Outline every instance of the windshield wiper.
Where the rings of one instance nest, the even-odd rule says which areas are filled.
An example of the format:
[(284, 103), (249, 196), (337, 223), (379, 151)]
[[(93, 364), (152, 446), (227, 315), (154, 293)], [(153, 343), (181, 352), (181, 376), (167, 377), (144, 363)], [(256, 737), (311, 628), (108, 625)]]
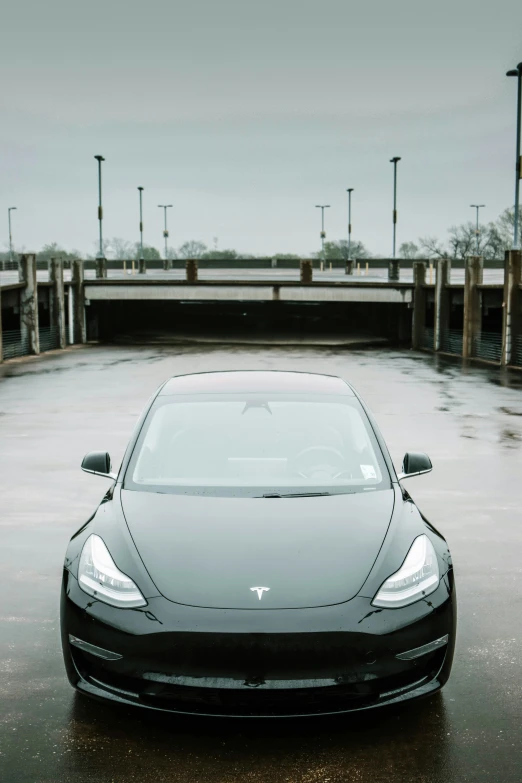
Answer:
[(261, 497), (266, 498), (287, 498), (306, 497), (310, 497), (329, 496), (333, 493), (327, 492), (306, 492), (302, 493), (289, 493), (285, 494), (275, 493), (267, 493), (262, 495)]

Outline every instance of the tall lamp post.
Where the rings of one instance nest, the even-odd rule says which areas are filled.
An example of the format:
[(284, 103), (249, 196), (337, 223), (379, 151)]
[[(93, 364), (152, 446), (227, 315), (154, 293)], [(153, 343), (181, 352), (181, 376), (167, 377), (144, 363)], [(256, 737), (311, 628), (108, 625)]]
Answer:
[(97, 256), (98, 259), (104, 259), (102, 225), (103, 216), (102, 201), (102, 171), (101, 164), (105, 159), (100, 155), (95, 155), (94, 157), (98, 162), (98, 190), (99, 200), (98, 209), (99, 231), (99, 248)]
[(476, 236), (476, 256), (479, 257), (479, 238), (480, 234), (479, 225), (479, 209), (485, 207), (485, 204), (477, 205), (474, 204), (469, 206), (476, 209), (476, 232), (475, 230)]
[(140, 272), (142, 271), (144, 259), (143, 252), (143, 222), (142, 199), (142, 194), (144, 189), (142, 186), (138, 186), (139, 196), (139, 201), (140, 221), (139, 225), (140, 235), (140, 253), (139, 262)]
[(324, 241), (326, 237), (324, 226), (324, 211), (326, 208), (330, 208), (330, 205), (316, 205), (316, 209), (317, 208), (321, 209), (321, 231), (320, 235), (321, 241), (321, 250), (324, 260)]
[(393, 218), (393, 259), (397, 258), (396, 257), (396, 235), (397, 213), (397, 208), (396, 210), (397, 202), (397, 163), (402, 159), (396, 156), (389, 160), (394, 164), (394, 195)]
[(165, 244), (165, 261), (169, 260), (168, 259), (168, 243), (167, 241), (169, 236), (167, 226), (167, 209), (172, 207), (174, 205), (157, 205), (164, 210), (164, 229), (163, 233)]
[(351, 219), (351, 195), (354, 190), (354, 188), (347, 189), (348, 197), (348, 261), (352, 260), (351, 259), (351, 234), (352, 230)]
[(13, 258), (12, 241), (11, 218), (11, 213), (12, 211), (17, 209), (17, 207), (9, 207), (8, 210), (8, 215), (9, 237), (9, 260), (12, 264)]
[(519, 185), (522, 174), (521, 147), (521, 126), (522, 94), (522, 62), (517, 65), (516, 69), (508, 71), (506, 75), (517, 77), (518, 81), (517, 98), (516, 140), (515, 193), (514, 222), (514, 229), (513, 250), (520, 250), (519, 225)]

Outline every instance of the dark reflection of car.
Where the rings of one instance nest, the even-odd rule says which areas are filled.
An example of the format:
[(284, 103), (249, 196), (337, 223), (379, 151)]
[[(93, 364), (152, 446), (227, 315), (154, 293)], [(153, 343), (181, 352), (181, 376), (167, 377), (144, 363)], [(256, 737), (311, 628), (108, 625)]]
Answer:
[(111, 473), (109, 454), (97, 451), (84, 457), (83, 470), (112, 478), (113, 484), (90, 520), (72, 537), (65, 559), (61, 607), (63, 652), (69, 680), (83, 694), (160, 710), (213, 715), (309, 715), (360, 710), (431, 694), (442, 688), (450, 673), (455, 639), (456, 609), (451, 558), (445, 539), (421, 514), (399, 481), (432, 469), (428, 456), (416, 452), (405, 455), (402, 475), (397, 476), (377, 426), (355, 391), (340, 378), (306, 373), (253, 371), (207, 373), (174, 377), (162, 386), (138, 423), (117, 476)]

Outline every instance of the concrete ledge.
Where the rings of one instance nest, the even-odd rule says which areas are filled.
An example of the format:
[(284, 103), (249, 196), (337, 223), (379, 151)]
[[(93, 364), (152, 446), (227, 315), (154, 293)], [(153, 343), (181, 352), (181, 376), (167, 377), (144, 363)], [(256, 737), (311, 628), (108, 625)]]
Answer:
[[(174, 279), (170, 278), (152, 278), (146, 279), (134, 277), (126, 279), (119, 278), (107, 279), (84, 279), (85, 285), (95, 287), (125, 286), (132, 287), (140, 286), (147, 287), (184, 287), (191, 285), (183, 278)], [(373, 280), (368, 281), (356, 279), (350, 281), (343, 278), (338, 280), (318, 279), (313, 281), (312, 287), (368, 288), (397, 289), (413, 289), (413, 282), (396, 281), (391, 283), (386, 280)], [(198, 286), (215, 287), (232, 287), (245, 286), (250, 287), (263, 286), (294, 287), (302, 284), (296, 279), (280, 279), (276, 278), (256, 279), (246, 279), (208, 279), (198, 280)]]
[(93, 285), (86, 283), (84, 288), (86, 299), (91, 301), (100, 300), (214, 300), (273, 300), (273, 286), (225, 286), (213, 287), (202, 284), (193, 285), (163, 286), (133, 284), (113, 285)]
[(368, 288), (359, 284), (354, 286), (338, 287), (322, 287), (318, 288), (314, 285), (310, 286), (291, 286), (281, 287), (278, 298), (282, 301), (316, 301), (377, 302), (406, 303), (412, 302), (412, 287), (397, 289), (388, 285), (381, 288)]
[(222, 301), (304, 301), (319, 302), (332, 301), (408, 303), (412, 301), (412, 286), (396, 287), (388, 284), (373, 286), (359, 285), (315, 285), (307, 286), (292, 284), (287, 285), (247, 284), (229, 284), (209, 285), (200, 283), (192, 286), (185, 283), (176, 285), (126, 284), (92, 284), (89, 280), (84, 287), (86, 299), (90, 301), (129, 300), (165, 300)]

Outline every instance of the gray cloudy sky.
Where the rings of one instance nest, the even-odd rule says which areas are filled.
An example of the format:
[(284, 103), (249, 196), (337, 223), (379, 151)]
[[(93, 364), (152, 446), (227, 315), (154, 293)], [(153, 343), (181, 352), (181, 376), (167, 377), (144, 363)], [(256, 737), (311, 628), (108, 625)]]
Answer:
[(515, 82), (503, 74), (522, 60), (522, 3), (518, 0), (429, 0), (93, 0), (16, 0), (2, 9), (0, 159), (1, 245), (7, 242), (7, 206), (17, 205), (13, 223), (14, 243), (29, 250), (51, 241), (92, 253), (97, 235), (97, 170), (93, 155), (104, 154), (104, 235), (138, 240), (138, 185), (144, 185), (145, 241), (161, 248), (162, 214), (156, 204), (170, 203), (171, 244), (194, 238), (252, 253), (309, 252), (319, 248), (319, 213), (314, 204), (329, 203), (326, 228), (329, 240), (346, 237), (347, 187), (353, 187), (353, 233), (376, 254), (391, 253), (392, 167), (388, 158), (400, 154), (398, 243), (429, 234), (444, 236), (448, 225), (473, 218), (470, 203), (485, 203), (484, 219), (493, 219), (514, 200)]

